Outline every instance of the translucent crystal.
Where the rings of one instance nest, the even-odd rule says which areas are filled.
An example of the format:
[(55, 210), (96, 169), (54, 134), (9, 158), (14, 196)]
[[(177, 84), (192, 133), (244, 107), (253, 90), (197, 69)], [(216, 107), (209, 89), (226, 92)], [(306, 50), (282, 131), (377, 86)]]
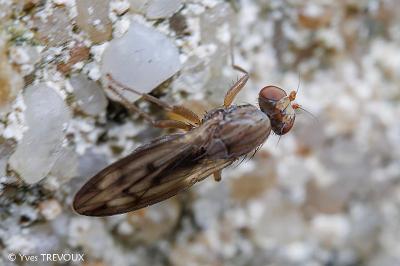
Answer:
[(129, 0), (131, 8), (133, 12), (145, 14), (149, 19), (157, 19), (169, 17), (173, 15), (174, 13), (178, 11), (182, 4), (182, 0), (173, 0), (169, 1), (161, 0)]
[(48, 174), (58, 157), (61, 146), (65, 136), (64, 131), (70, 119), (70, 112), (67, 106), (61, 97), (51, 88), (42, 83), (36, 85), (32, 85), (25, 90), (24, 97), (26, 108), (24, 112), (27, 129), (22, 139), (18, 144), (16, 150), (12, 155), (9, 162), (10, 166), (28, 183), (32, 184), (38, 182)]
[[(114, 79), (128, 87), (133, 88), (143, 93), (147, 93), (169, 78), (181, 68), (178, 49), (172, 41), (163, 34), (152, 28), (133, 22), (128, 31), (122, 38), (111, 41), (109, 45), (104, 52), (101, 71), (105, 79), (107, 74), (111, 74)], [(133, 101), (140, 97), (127, 91), (120, 91), (128, 100)]]
[(169, 1), (161, 0), (151, 0), (146, 11), (146, 16), (151, 19), (155, 19), (168, 17), (173, 15), (180, 7), (183, 1), (179, 0), (173, 0)]
[(80, 109), (87, 114), (95, 116), (103, 112), (107, 105), (107, 100), (105, 96), (104, 92), (100, 86), (95, 82), (89, 79), (83, 75), (75, 75), (70, 79), (70, 83), (74, 90), (73, 92), (76, 101)]

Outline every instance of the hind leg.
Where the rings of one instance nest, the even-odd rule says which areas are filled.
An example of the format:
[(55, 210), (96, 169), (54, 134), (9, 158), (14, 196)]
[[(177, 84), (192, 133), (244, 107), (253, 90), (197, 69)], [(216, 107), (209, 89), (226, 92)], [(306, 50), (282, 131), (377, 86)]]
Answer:
[(160, 128), (169, 128), (182, 129), (186, 131), (188, 131), (194, 127), (193, 125), (181, 121), (173, 120), (155, 120), (147, 113), (143, 111), (134, 104), (129, 102), (122, 94), (111, 85), (109, 85), (108, 88), (111, 91), (117, 96), (128, 109), (134, 112), (136, 112), (155, 127)]
[[(114, 84), (120, 88), (141, 96), (144, 99), (157, 105), (169, 112), (171, 112), (180, 116), (189, 121), (195, 125), (199, 125), (201, 122), (201, 120), (194, 112), (187, 108), (183, 106), (177, 105), (172, 105), (172, 106), (165, 102), (149, 94), (139, 92), (132, 88), (127, 87), (113, 79), (111, 75), (107, 74), (108, 79)], [(113, 92), (116, 93), (116, 89), (114, 88)], [(119, 92), (120, 98), (122, 96)]]

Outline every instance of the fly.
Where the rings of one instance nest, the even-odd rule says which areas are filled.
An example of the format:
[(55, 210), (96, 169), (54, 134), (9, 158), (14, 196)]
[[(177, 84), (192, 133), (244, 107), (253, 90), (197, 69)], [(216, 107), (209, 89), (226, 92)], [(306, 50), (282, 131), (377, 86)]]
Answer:
[[(114, 85), (110, 85), (109, 89), (120, 98), (123, 103), (131, 110), (139, 113), (155, 127), (184, 129), (184, 133), (176, 133), (157, 138), (133, 151), (130, 155), (108, 166), (93, 177), (79, 190), (74, 199), (73, 208), (80, 214), (90, 216), (106, 216), (124, 213), (140, 209), (167, 199), (188, 188), (212, 174), (217, 182), (221, 179), (221, 171), (243, 156), (259, 148), (266, 140), (272, 131), (279, 135), (283, 135), (290, 131), (295, 121), (295, 109), (300, 108), (298, 104), (293, 103), (296, 97), (296, 91), (292, 91), (288, 96), (280, 87), (272, 86), (266, 86), (260, 90), (258, 100), (260, 109), (250, 104), (242, 105), (232, 105), (235, 97), (245, 85), (249, 78), (249, 74), (242, 68), (233, 64), (234, 68), (244, 74), (227, 92), (225, 96), (223, 106), (210, 110), (201, 118), (189, 109), (182, 106), (172, 106), (148, 94), (143, 94), (116, 82), (109, 76)], [(185, 122), (174, 120), (163, 120), (155, 121), (149, 115), (130, 103), (115, 89), (114, 84), (125, 90), (139, 94), (145, 99), (183, 118)]]

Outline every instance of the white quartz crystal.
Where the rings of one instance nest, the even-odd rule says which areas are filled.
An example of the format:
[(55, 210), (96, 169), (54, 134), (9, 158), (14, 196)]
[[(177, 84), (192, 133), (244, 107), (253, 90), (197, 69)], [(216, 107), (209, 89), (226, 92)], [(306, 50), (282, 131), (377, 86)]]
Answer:
[[(109, 45), (104, 52), (102, 60), (102, 67), (101, 69), (104, 79), (107, 80), (106, 74), (111, 74), (114, 79), (128, 87), (133, 88), (143, 93), (149, 92), (180, 70), (181, 66), (178, 49), (171, 40), (164, 35), (153, 28), (141, 25), (136, 22), (132, 22), (127, 33), (121, 38), (111, 41)], [(140, 97), (127, 91), (121, 91), (128, 100), (133, 101)]]
[(168, 1), (162, 0), (129, 0), (131, 8), (133, 12), (145, 14), (147, 18), (152, 19), (157, 19), (166, 18), (172, 16), (176, 12), (177, 12), (182, 5), (183, 0), (172, 0)]
[(173, 15), (180, 7), (182, 5), (182, 1), (180, 0), (172, 0), (168, 1), (162, 0), (153, 0), (149, 2), (149, 5), (146, 11), (146, 16), (151, 19), (155, 19), (168, 17)]
[(26, 107), (24, 114), (27, 128), (22, 139), (18, 144), (16, 150), (12, 155), (9, 162), (10, 166), (23, 178), (25, 182), (32, 184), (38, 182), (48, 174), (58, 157), (64, 137), (64, 131), (67, 126), (70, 119), (70, 112), (67, 106), (60, 96), (51, 88), (43, 83), (28, 87), (25, 91), (24, 96), (24, 100)]
[(95, 116), (102, 113), (105, 109), (107, 105), (107, 100), (104, 93), (103, 89), (95, 82), (89, 79), (83, 75), (75, 75), (70, 79), (70, 83), (73, 88), (73, 92), (76, 101), (80, 109), (86, 114)]

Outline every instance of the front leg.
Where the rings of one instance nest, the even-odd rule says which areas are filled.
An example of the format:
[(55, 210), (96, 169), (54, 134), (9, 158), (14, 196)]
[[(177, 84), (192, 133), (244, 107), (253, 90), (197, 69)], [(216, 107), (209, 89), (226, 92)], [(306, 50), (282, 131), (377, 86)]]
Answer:
[(237, 81), (227, 92), (224, 99), (224, 107), (229, 107), (232, 103), (234, 100), (236, 96), (244, 86), (248, 80), (249, 78), (249, 76), (247, 72), (246, 73), (246, 74)]
[(231, 54), (231, 62), (233, 69), (234, 69), (244, 74), (227, 92), (224, 99), (224, 107), (226, 107), (226, 108), (230, 106), (234, 100), (236, 96), (245, 85), (247, 82), (249, 78), (249, 73), (241, 67), (235, 64), (234, 58), (233, 45), (233, 40), (231, 40), (231, 50), (230, 48)]
[(216, 182), (220, 182), (222, 178), (222, 170), (219, 170), (213, 173), (214, 179)]

